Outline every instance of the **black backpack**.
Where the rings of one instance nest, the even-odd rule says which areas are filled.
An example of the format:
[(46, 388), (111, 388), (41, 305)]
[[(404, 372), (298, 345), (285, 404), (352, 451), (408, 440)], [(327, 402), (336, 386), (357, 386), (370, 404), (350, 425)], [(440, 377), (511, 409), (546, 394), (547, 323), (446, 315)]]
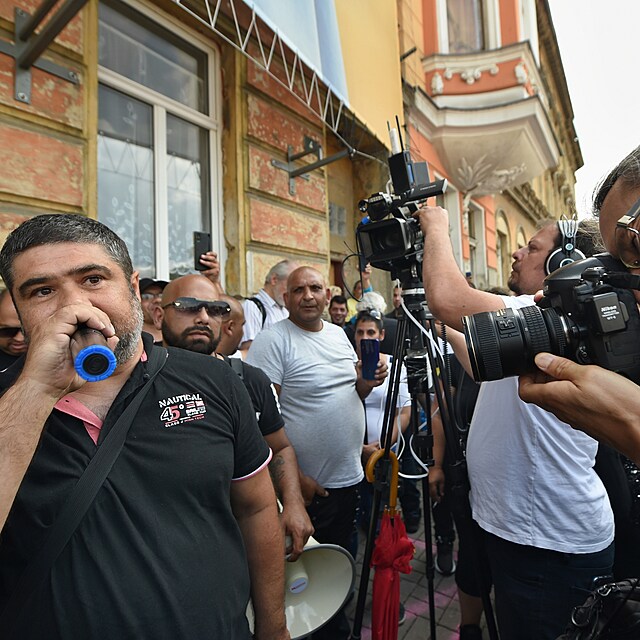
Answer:
[(249, 300), (255, 303), (258, 308), (260, 311), (262, 318), (262, 322), (261, 327), (264, 328), (265, 320), (266, 322), (266, 310), (263, 303), (262, 304), (261, 300), (254, 296), (247, 298)]

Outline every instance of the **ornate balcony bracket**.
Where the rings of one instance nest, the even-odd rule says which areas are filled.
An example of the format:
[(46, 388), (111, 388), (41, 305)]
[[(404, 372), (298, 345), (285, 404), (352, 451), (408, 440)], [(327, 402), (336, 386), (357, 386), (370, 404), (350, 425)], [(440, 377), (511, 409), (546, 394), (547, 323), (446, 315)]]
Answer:
[(469, 68), (451, 68), (449, 67), (445, 68), (443, 75), (446, 80), (451, 80), (455, 74), (459, 74), (461, 79), (469, 85), (472, 85), (481, 78), (483, 72), (487, 72), (492, 76), (499, 74), (499, 67), (495, 64), (489, 64), (491, 65)]

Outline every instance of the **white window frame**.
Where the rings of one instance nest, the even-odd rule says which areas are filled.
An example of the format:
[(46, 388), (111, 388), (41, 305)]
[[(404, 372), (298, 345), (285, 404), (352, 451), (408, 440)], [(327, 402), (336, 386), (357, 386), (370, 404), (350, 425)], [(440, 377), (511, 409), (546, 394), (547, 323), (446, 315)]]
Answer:
[[(495, 215), (496, 221), (496, 250), (497, 254), (498, 274), (497, 278), (499, 286), (507, 286), (508, 272), (506, 268), (506, 258), (508, 255), (509, 259), (512, 255), (508, 219), (503, 209), (498, 209)], [(505, 238), (506, 248), (506, 257), (502, 252), (500, 240), (501, 236)]]
[(521, 28), (520, 41), (529, 41), (536, 63), (540, 65), (539, 41), (537, 21), (536, 0), (520, 0)]
[(214, 44), (208, 41), (195, 31), (189, 30), (170, 20), (150, 5), (132, 0), (119, 0), (122, 4), (127, 5), (183, 40), (188, 44), (201, 50), (207, 57), (207, 110), (209, 115), (200, 112), (102, 66), (98, 67), (98, 82), (150, 105), (153, 109), (154, 163), (154, 193), (155, 263), (156, 279), (168, 280), (170, 274), (169, 261), (168, 208), (166, 153), (166, 141), (167, 137), (166, 118), (168, 112), (208, 131), (209, 163), (209, 222), (212, 240), (212, 248), (218, 255), (220, 266), (220, 282), (224, 284), (224, 267), (227, 255), (224, 239), (224, 226), (222, 196), (222, 102), (220, 53)]
[[(456, 261), (461, 270), (463, 270), (462, 233), (461, 207), (460, 204), (460, 192), (448, 182), (447, 190), (444, 195), (444, 203), (449, 215), (449, 223), (450, 237), (453, 253)], [(436, 175), (434, 179), (441, 179), (444, 176)]]
[[(483, 0), (483, 9), (485, 50), (497, 49), (501, 47), (501, 28), (499, 4), (499, 0)], [(439, 52), (445, 55), (449, 53), (448, 21), (447, 16), (447, 0), (436, 0), (437, 32), (438, 32)]]
[(485, 209), (476, 202), (470, 200), (468, 207), (468, 215), (470, 219), (473, 215), (473, 226), (475, 233), (473, 244), (469, 234), (468, 238), (471, 253), (472, 246), (475, 259), (472, 268), (472, 277), (477, 286), (483, 288), (487, 286), (488, 280), (487, 253), (485, 216)]

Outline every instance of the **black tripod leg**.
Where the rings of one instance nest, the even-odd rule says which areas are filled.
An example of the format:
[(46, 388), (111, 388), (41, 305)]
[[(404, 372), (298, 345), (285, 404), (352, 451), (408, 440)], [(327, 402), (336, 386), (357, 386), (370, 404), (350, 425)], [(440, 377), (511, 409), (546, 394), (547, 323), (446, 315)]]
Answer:
[(423, 509), (424, 531), (425, 532), (426, 570), (429, 612), (431, 640), (436, 640), (435, 596), (435, 565), (432, 546), (433, 542), (431, 512), (431, 501), (429, 495), (428, 477), (421, 479)]

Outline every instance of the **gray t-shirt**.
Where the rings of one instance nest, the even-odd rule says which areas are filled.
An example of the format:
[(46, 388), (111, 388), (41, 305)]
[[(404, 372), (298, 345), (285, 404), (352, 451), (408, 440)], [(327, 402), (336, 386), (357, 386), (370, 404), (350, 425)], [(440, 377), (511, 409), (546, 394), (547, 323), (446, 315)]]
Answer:
[(320, 332), (305, 331), (287, 319), (277, 323), (257, 336), (248, 353), (247, 362), (263, 370), (273, 383), (281, 386), (280, 401), (286, 432), (295, 450), (301, 470), (327, 488), (337, 488), (355, 485), (364, 477), (360, 458), (364, 436), (364, 409), (356, 390), (356, 368), (357, 357), (342, 328), (325, 322)]

